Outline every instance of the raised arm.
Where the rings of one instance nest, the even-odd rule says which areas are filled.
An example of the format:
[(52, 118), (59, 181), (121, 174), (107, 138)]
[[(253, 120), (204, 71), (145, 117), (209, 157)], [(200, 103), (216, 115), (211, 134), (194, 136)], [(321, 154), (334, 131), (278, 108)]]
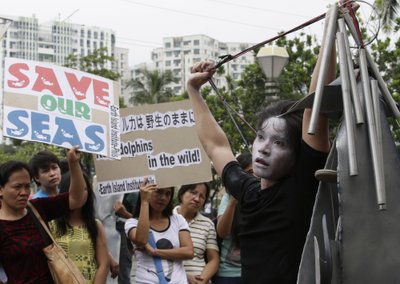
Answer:
[(79, 161), (80, 159), (80, 153), (76, 147), (72, 147), (74, 148), (69, 149), (67, 153), (67, 158), (69, 166), (70, 176), (69, 199), (69, 206), (70, 210), (81, 208), (85, 204), (87, 197), (87, 188), (86, 184)]
[(151, 195), (157, 188), (157, 184), (151, 184), (147, 183), (147, 177), (144, 181), (140, 186), (140, 193), (141, 203), (140, 212), (138, 220), (137, 227), (132, 229), (129, 233), (129, 239), (137, 245), (144, 247), (148, 242), (148, 236), (150, 228), (150, 205), (149, 203)]
[[(310, 122), (311, 114), (311, 109), (305, 109), (303, 116), (302, 137), (305, 142), (311, 147), (316, 150), (324, 152), (328, 152), (330, 147), (329, 138), (329, 131), (327, 118), (323, 115), (319, 115), (316, 128), (315, 135), (308, 134), (308, 130)], [(311, 81), (309, 89), (309, 93), (316, 91), (317, 82), (321, 64), (322, 56), (324, 49), (324, 45), (326, 40), (326, 36), (327, 24), (329, 21), (328, 17), (325, 20), (323, 40), (322, 39), (321, 47), (316, 65), (313, 72)], [(326, 75), (324, 84), (327, 85), (335, 79), (336, 65), (336, 49), (334, 44), (332, 48), (329, 61), (327, 68), (328, 68)]]
[(222, 171), (225, 165), (229, 162), (235, 160), (235, 158), (233, 154), (228, 140), (225, 134), (211, 113), (206, 103), (201, 96), (200, 91), (201, 86), (212, 76), (215, 71), (212, 64), (207, 62), (201, 62), (194, 65), (191, 69), (191, 76), (187, 84), (187, 88), (189, 96), (193, 109), (196, 122), (196, 127), (197, 133), (205, 151), (212, 162), (217, 174), (221, 176)]

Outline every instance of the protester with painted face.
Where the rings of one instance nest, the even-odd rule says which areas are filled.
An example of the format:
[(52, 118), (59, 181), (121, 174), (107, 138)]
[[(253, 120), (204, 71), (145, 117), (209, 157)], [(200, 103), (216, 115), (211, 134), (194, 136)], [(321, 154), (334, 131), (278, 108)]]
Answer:
[[(188, 91), (196, 121), (196, 129), (203, 147), (213, 163), (214, 168), (221, 177), (226, 188), (240, 203), (242, 218), (242, 224), (240, 237), (242, 269), (241, 283), (274, 283), (296, 283), (298, 269), (305, 240), (309, 225), (318, 184), (314, 176), (315, 171), (323, 167), (330, 147), (327, 120), (323, 115), (318, 118), (315, 136), (307, 133), (311, 115), (311, 109), (305, 109), (302, 118), (296, 113), (283, 115), (292, 104), (288, 102), (280, 102), (270, 106), (262, 112), (257, 128), (257, 134), (252, 148), (254, 176), (244, 171), (236, 160), (226, 136), (212, 115), (199, 91), (201, 87), (216, 71), (212, 64), (207, 62), (198, 62), (191, 68), (192, 75), (188, 82)], [(327, 72), (325, 84), (331, 82), (335, 75), (335, 52), (333, 47)], [(321, 58), (318, 59), (311, 82), (310, 93), (315, 90)]]

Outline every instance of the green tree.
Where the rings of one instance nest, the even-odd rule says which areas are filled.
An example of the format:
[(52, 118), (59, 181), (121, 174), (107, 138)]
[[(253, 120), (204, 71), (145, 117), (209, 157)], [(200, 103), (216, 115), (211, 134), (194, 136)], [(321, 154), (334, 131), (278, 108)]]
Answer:
[(10, 160), (17, 160), (22, 161), (28, 163), (32, 156), (39, 151), (46, 150), (52, 151), (54, 153), (61, 159), (65, 157), (63, 150), (65, 150), (56, 146), (37, 142), (24, 141), (20, 140), (15, 140), (23, 142), (17, 146), (13, 145), (6, 145), (4, 144), (0, 145), (0, 164)]
[(167, 86), (171, 83), (176, 83), (179, 81), (170, 70), (165, 71), (155, 70), (148, 70), (147, 68), (143, 68), (138, 70), (139, 74), (139, 78), (133, 79), (127, 83), (126, 88), (132, 88), (132, 95), (130, 99), (130, 103), (137, 105), (148, 104), (153, 104), (165, 102), (168, 102), (174, 95), (173, 91)]
[(399, 6), (399, 0), (375, 0), (375, 5), (378, 11), (379, 15), (382, 20), (383, 26), (386, 31), (391, 30), (391, 25), (392, 27), (396, 18)]
[(108, 55), (107, 48), (101, 48), (95, 50), (91, 53), (85, 56), (79, 57), (75, 54), (71, 54), (66, 57), (64, 66), (75, 69), (92, 74), (99, 75), (99, 76), (113, 80), (118, 80), (121, 76), (120, 74), (106, 67), (110, 65), (115, 62), (115, 57)]
[[(377, 39), (371, 46), (372, 51), (372, 55), (383, 78), (386, 83), (389, 90), (396, 102), (400, 104), (400, 66), (399, 62), (400, 54), (400, 36), (394, 37), (388, 36), (383, 39)], [(391, 125), (396, 143), (400, 146), (400, 130), (398, 122), (392, 118), (388, 118)], [(400, 16), (394, 20), (395, 26), (394, 24), (393, 29), (394, 35), (398, 33), (400, 29)]]

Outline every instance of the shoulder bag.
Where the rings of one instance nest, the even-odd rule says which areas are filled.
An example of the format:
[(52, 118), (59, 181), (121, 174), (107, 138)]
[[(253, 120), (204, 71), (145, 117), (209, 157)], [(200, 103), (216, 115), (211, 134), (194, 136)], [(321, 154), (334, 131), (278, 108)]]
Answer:
[(43, 229), (45, 231), (52, 241), (53, 243), (42, 249), (47, 258), (48, 266), (55, 284), (86, 284), (87, 282), (81, 272), (76, 266), (73, 261), (69, 258), (65, 251), (57, 244), (47, 226), (34, 206), (29, 202), (28, 205), (32, 212), (34, 216), (35, 222), (37, 226), (43, 237)]

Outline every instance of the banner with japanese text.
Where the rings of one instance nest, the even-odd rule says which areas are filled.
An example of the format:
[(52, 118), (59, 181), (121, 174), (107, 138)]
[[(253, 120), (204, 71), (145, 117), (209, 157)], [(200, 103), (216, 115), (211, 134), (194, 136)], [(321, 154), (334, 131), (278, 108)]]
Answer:
[(137, 191), (144, 177), (148, 177), (150, 181), (156, 183), (159, 188), (207, 181), (211, 181), (211, 164), (201, 145), (196, 133), (193, 113), (189, 100), (175, 102), (149, 105), (130, 108), (122, 108), (120, 122), (121, 142), (120, 146), (121, 160), (104, 159), (99, 156), (95, 161), (97, 180), (97, 189), (100, 195), (111, 195)]
[(6, 57), (4, 70), (3, 123), (3, 135), (11, 138), (45, 143), (67, 148), (78, 146), (81, 151), (105, 156), (116, 159), (120, 159), (119, 104), (119, 86), (117, 82), (95, 75), (46, 63)]

